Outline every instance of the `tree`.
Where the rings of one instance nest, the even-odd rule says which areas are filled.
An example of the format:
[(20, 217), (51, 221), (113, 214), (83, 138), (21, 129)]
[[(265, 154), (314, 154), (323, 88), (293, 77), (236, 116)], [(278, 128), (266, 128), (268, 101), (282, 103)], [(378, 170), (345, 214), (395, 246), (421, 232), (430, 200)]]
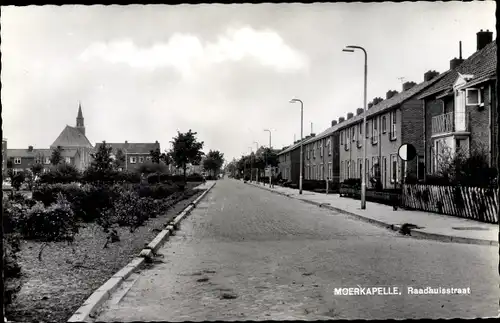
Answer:
[(11, 178), (11, 184), (14, 189), (18, 191), (21, 187), (21, 186), (24, 182), (26, 180), (26, 176), (25, 172), (21, 171), (14, 174)]
[(105, 141), (103, 141), (96, 152), (91, 154), (91, 155), (93, 159), (91, 163), (91, 167), (98, 171), (110, 171), (112, 168), (113, 163), (113, 159), (111, 157), (112, 146), (107, 146)]
[(172, 158), (173, 161), (176, 166), (182, 168), (183, 171), (184, 181), (186, 180), (186, 175), (187, 165), (190, 163), (195, 164), (199, 164), (203, 155), (202, 149), (204, 144), (203, 142), (198, 142), (196, 138), (197, 133), (190, 130), (186, 133), (180, 133), (179, 131), (177, 137), (174, 137), (172, 142), (173, 146), (169, 154)]
[(114, 161), (113, 162), (115, 168), (117, 169), (125, 167), (126, 157), (122, 149), (117, 149)]
[(54, 149), (53, 150), (50, 159), (51, 164), (54, 165), (58, 165), (62, 160), (62, 152), (63, 150), (61, 146), (58, 146)]
[(153, 163), (159, 164), (161, 159), (161, 155), (162, 155), (159, 148), (154, 149), (156, 150), (151, 150), (150, 153), (151, 159)]
[(214, 151), (210, 150), (203, 162), (203, 168), (211, 172), (213, 176), (217, 176), (216, 175), (221, 168), (224, 162), (224, 159), (223, 154), (218, 151)]

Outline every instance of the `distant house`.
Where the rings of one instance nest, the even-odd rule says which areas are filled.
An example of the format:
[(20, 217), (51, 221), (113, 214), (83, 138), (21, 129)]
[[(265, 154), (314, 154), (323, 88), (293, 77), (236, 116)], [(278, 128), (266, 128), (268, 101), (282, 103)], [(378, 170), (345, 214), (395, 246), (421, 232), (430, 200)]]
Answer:
[(496, 140), (498, 131), (497, 112), (497, 90), (496, 85), (497, 47), (494, 41), (492, 32), (480, 30), (477, 34), (477, 51), (464, 61), (461, 57), (450, 60), (450, 68), (440, 80), (426, 90), (419, 98), (424, 100), (425, 118), (424, 128), (425, 156), (427, 168), (426, 174), (432, 174), (438, 171), (445, 160), (460, 150), (467, 155), (471, 148), (483, 148), (487, 155), (491, 166), (497, 165), (498, 144)]
[(50, 158), (53, 150), (59, 147), (62, 149), (62, 157), (64, 162), (74, 165), (77, 169), (82, 170), (86, 168), (90, 163), (91, 158), (90, 154), (93, 148), (85, 133), (84, 119), (82, 114), (81, 106), (80, 104), (76, 121), (76, 127), (66, 126), (57, 138), (52, 144), (49, 149), (34, 149), (32, 145), (25, 149), (7, 149), (7, 158), (12, 161), (14, 172), (28, 170), (35, 162), (44, 165), (44, 171), (47, 171), (50, 165)]
[[(123, 166), (123, 170), (127, 170), (132, 171), (138, 169), (140, 165), (149, 160), (151, 160), (151, 156), (150, 152), (160, 148), (160, 144), (157, 140), (153, 143), (129, 143), (127, 140), (123, 143), (106, 143), (106, 147), (107, 146), (112, 148), (112, 157), (115, 157), (118, 151), (120, 149), (125, 157), (125, 162)], [(95, 150), (96, 152), (102, 144), (102, 143), (96, 143)]]

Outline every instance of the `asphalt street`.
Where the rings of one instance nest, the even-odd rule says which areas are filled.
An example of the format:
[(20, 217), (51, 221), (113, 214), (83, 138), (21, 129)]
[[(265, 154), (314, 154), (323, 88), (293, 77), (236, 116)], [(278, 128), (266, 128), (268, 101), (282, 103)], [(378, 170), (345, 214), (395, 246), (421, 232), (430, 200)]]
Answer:
[[(160, 249), (161, 261), (131, 276), (103, 307), (97, 321), (150, 321), (161, 320), (174, 321), (294, 319), (340, 319), (467, 318), (497, 316), (500, 293), (498, 286), (498, 247), (448, 243), (413, 239), (388, 230), (349, 218), (342, 214), (279, 195), (230, 179), (219, 180), (192, 214), (182, 222), (180, 230)], [(375, 287), (398, 288), (401, 293), (394, 295), (335, 295), (335, 288)], [(470, 295), (409, 295), (408, 287), (419, 288), (470, 288)]]

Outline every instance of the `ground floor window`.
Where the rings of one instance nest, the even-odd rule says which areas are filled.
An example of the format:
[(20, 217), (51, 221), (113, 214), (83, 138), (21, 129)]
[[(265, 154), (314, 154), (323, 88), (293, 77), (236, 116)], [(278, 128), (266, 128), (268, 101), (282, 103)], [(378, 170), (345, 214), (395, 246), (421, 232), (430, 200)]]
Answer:
[(391, 158), (391, 182), (393, 183), (397, 182), (397, 167), (398, 169), (397, 157), (396, 155), (392, 155)]

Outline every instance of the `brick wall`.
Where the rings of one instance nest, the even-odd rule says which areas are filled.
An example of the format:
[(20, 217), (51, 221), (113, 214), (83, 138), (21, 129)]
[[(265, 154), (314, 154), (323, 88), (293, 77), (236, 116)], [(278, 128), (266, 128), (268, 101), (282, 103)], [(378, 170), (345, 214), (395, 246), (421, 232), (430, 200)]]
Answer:
[(492, 117), (493, 130), (492, 137), (492, 165), (497, 167), (498, 163), (498, 153), (499, 149), (498, 144), (499, 146), (498, 139), (498, 133), (500, 120), (498, 119), (499, 113), (498, 115), (497, 98), (497, 86), (496, 82), (491, 82), (490, 84), (491, 96), (491, 100), (488, 101), (491, 102), (490, 106), (492, 113), (491, 117)]
[[(425, 149), (423, 136), (424, 118), (424, 106), (422, 100), (412, 99), (403, 103), (401, 107), (402, 117), (402, 121), (401, 140), (402, 144), (412, 144), (415, 148), (418, 156), (424, 156), (424, 149)], [(407, 170), (406, 171), (407, 176), (412, 176), (417, 177), (417, 170), (419, 159), (417, 156), (416, 158), (406, 163)]]
[(466, 106), (466, 110), (469, 114), (469, 127), (471, 135), (470, 136), (470, 142), (469, 147), (474, 148), (474, 147), (487, 149), (485, 150), (489, 152), (490, 148), (489, 146), (490, 140), (490, 112), (491, 106), (487, 103), (489, 99), (488, 91), (485, 91), (485, 96), (486, 94), (484, 109), (480, 110), (477, 106)]
[[(367, 118), (368, 130), (368, 138), (366, 138), (367, 149), (366, 154), (366, 159), (363, 163), (363, 136), (365, 136), (365, 129), (362, 129), (362, 134), (359, 134), (359, 128), (363, 123), (356, 124), (343, 129), (339, 135), (343, 136), (344, 144), (339, 145), (339, 168), (341, 181), (350, 178), (361, 178), (360, 163), (362, 163), (361, 169), (369, 171), (367, 180), (374, 175), (374, 164), (378, 164), (380, 168), (381, 177), (384, 188), (393, 188), (395, 183), (391, 183), (390, 175), (392, 168), (391, 158), (397, 155), (399, 147), (401, 144), (401, 109), (396, 109), (396, 136), (394, 140), (390, 139), (391, 120), (389, 111), (371, 118)], [(351, 127), (355, 127), (355, 140), (351, 136), (347, 142), (349, 149), (345, 149), (346, 138), (345, 131), (352, 131)], [(373, 142), (373, 124), (374, 120), (377, 124), (378, 133), (377, 140)], [(351, 169), (350, 173), (347, 177), (345, 167), (347, 161), (351, 161)], [(385, 134), (382, 129), (382, 120), (385, 115), (387, 125)], [(359, 138), (360, 145), (356, 144)], [(384, 156), (387, 162), (384, 165)]]

